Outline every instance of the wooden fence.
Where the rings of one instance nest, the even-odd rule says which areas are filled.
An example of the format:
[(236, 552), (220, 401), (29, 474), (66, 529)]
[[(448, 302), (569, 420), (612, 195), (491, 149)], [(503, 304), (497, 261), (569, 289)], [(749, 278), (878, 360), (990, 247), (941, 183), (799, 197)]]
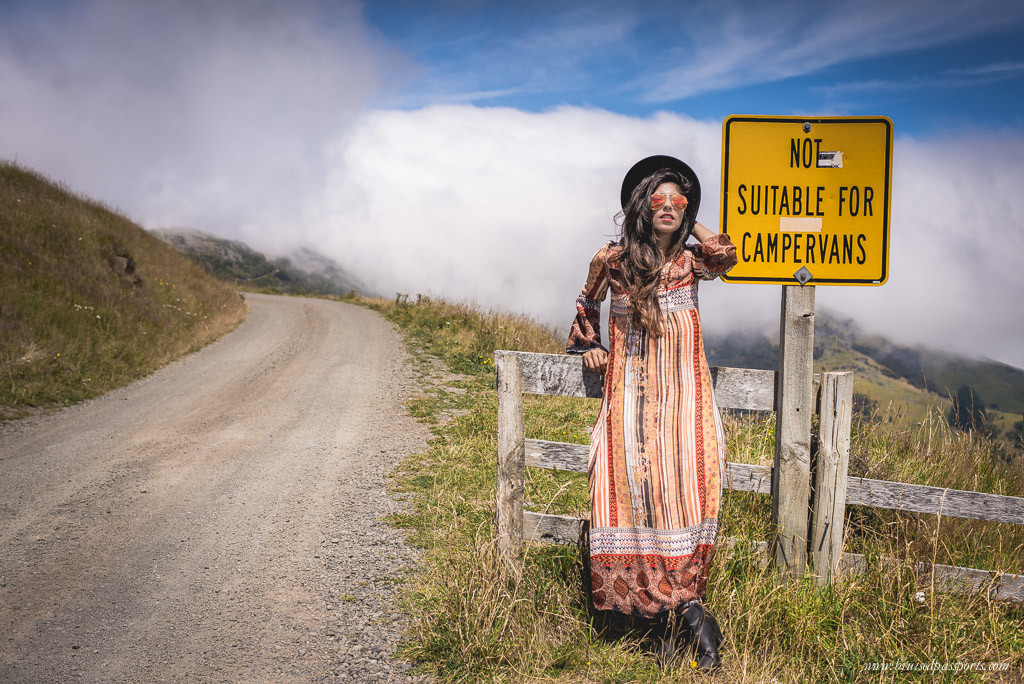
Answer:
[[(814, 374), (813, 387), (819, 419), (818, 448), (814, 456), (812, 497), (808, 504), (809, 515), (802, 539), (807, 539), (811, 570), (821, 583), (839, 574), (860, 572), (865, 566), (864, 555), (842, 552), (843, 524), (846, 503), (972, 519), (1024, 524), (1024, 498), (848, 476), (853, 373)], [(503, 351), (494, 352), (498, 391), (497, 516), (499, 548), (507, 555), (514, 554), (525, 540), (544, 543), (579, 544), (586, 538), (588, 520), (523, 511), (526, 466), (586, 473), (589, 446), (525, 438), (522, 397), (524, 393), (599, 398), (602, 394), (602, 377), (584, 370), (580, 356)], [(722, 367), (711, 369), (718, 407), (722, 409), (776, 410), (776, 372)], [(933, 573), (936, 588), (947, 591), (987, 591), (992, 599), (1024, 601), (1024, 576), (921, 562), (918, 567)], [(724, 488), (772, 495), (773, 467), (728, 462), (724, 478)], [(767, 542), (759, 542), (760, 550), (767, 550)]]

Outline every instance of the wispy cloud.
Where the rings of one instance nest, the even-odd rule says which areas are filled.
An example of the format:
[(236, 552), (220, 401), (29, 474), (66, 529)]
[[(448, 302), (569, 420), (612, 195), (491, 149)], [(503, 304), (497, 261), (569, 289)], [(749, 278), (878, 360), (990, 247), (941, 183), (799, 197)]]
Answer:
[(977, 67), (961, 69), (951, 69), (944, 72), (945, 74), (955, 76), (989, 76), (994, 75), (1011, 77), (1024, 73), (1024, 62), (998, 62)]
[[(968, 3), (940, 0), (842, 0), (824, 3), (797, 0), (757, 4), (746, 0), (704, 0), (669, 9), (654, 5), (597, 2), (584, 5), (528, 2), (522, 10), (515, 4), (460, 5), (460, 12), (426, 17), (403, 28), (388, 27), (422, 69), (395, 104), (401, 106), (493, 100), (493, 93), (508, 93), (542, 102), (590, 102), (605, 96), (649, 106), (682, 101), (705, 93), (730, 90), (820, 72), (834, 65), (960, 42), (1024, 24), (1024, 4), (1011, 0), (978, 0)], [(946, 78), (992, 77), (1016, 72), (1020, 65), (1008, 62), (945, 73)]]
[(692, 40), (692, 50), (680, 55), (679, 64), (661, 71), (658, 88), (649, 90), (649, 80), (633, 83), (631, 89), (650, 102), (672, 102), (706, 92), (718, 91), (814, 73), (835, 64), (959, 41), (1024, 23), (1024, 5), (1003, 0), (982, 0), (972, 3), (915, 0), (896, 2), (885, 0), (860, 0), (817, 4), (794, 2), (754, 4), (718, 2), (700, 7), (683, 27)]
[(445, 89), (440, 92), (427, 90), (411, 94), (395, 95), (390, 100), (390, 104), (398, 105), (403, 109), (418, 109), (436, 104), (439, 100), (446, 104), (481, 104), (500, 99), (528, 95), (533, 91), (527, 87), (459, 92), (458, 87), (463, 84), (452, 81), (444, 83)]
[(504, 8), (485, 5), (465, 7), (463, 12), (446, 20), (436, 17), (425, 18), (426, 28), (419, 26), (399, 36), (399, 42), (419, 64), (421, 71), (394, 103), (405, 106), (466, 102), (491, 99), (497, 94), (541, 94), (561, 96), (607, 86), (598, 82), (597, 73), (609, 67), (609, 63), (629, 55), (634, 31), (643, 19), (632, 6), (606, 2), (594, 2), (583, 6), (554, 3), (528, 3), (524, 9), (516, 3)]
[(937, 75), (916, 77), (907, 79), (874, 79), (862, 81), (855, 81), (811, 88), (829, 97), (834, 97), (860, 92), (904, 91), (925, 89), (936, 90), (987, 85), (1024, 76), (1024, 63), (1004, 63), (1006, 62), (967, 69), (954, 69), (946, 70)]

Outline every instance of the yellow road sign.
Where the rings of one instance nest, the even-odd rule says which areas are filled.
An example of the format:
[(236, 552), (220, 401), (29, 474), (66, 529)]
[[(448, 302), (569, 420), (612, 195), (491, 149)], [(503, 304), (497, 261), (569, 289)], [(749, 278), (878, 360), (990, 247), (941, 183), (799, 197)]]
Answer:
[(882, 285), (888, 277), (889, 222), (891, 198), (892, 121), (886, 117), (728, 116), (723, 125), (722, 201), (721, 227), (737, 247), (738, 263), (724, 278), (727, 282), (830, 285)]

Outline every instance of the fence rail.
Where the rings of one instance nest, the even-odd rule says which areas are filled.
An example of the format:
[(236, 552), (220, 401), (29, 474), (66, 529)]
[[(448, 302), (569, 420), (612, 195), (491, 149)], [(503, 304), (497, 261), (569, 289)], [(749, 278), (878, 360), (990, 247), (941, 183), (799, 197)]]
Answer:
[[(825, 582), (834, 575), (861, 572), (867, 565), (863, 555), (841, 552), (844, 506), (848, 504), (1024, 525), (1024, 498), (846, 476), (853, 375), (849, 373), (815, 374), (813, 390), (819, 415), (819, 448), (815, 464), (815, 506), (811, 513), (808, 532), (815, 573)], [(522, 393), (600, 398), (602, 389), (601, 377), (584, 370), (579, 356), (495, 351), (495, 362), (498, 375), (498, 481), (497, 510), (500, 546), (509, 553), (525, 539), (543, 543), (580, 544), (586, 536), (587, 519), (523, 511), (526, 466), (586, 473), (589, 446), (524, 438)], [(754, 410), (774, 410), (776, 373), (770, 371), (721, 367), (712, 369), (712, 379), (719, 408)], [(987, 586), (991, 598), (1024, 601), (1024, 576), (921, 562), (916, 569), (934, 571), (936, 587), (948, 591), (975, 591)], [(773, 467), (727, 462), (723, 485), (727, 489), (771, 495)], [(879, 562), (896, 563), (883, 557)]]
[[(930, 563), (922, 561), (915, 564), (915, 570), (922, 574), (935, 573), (936, 589), (948, 592), (967, 591), (972, 593), (985, 589), (990, 599), (1024, 602), (1024, 576), (965, 567)], [(588, 523), (587, 519), (525, 511), (524, 516), (524, 538), (535, 543), (574, 545), (584, 543)], [(839, 561), (839, 574), (850, 575), (865, 572), (870, 565), (869, 559), (863, 554), (842, 552)], [(894, 566), (897, 562), (888, 558), (879, 558), (875, 562)], [(758, 553), (766, 553), (767, 542), (756, 542)], [(732, 538), (724, 540), (726, 544), (735, 544), (738, 540)], [(767, 562), (769, 558), (766, 554), (763, 561)]]
[[(866, 478), (847, 477), (846, 504), (861, 505), (907, 512), (940, 514), (944, 516), (1019, 524), (1024, 524), (1024, 498)], [(533, 439), (525, 439), (526, 466), (582, 473), (587, 472), (589, 446)], [(769, 494), (772, 474), (772, 466), (727, 462), (724, 488), (735, 490)]]

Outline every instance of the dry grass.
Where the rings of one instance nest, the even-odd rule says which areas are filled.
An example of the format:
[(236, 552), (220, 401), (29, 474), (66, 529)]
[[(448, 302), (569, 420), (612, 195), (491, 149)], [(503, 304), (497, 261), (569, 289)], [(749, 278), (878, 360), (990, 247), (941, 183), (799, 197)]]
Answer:
[[(429, 452), (407, 461), (396, 475), (396, 487), (414, 493), (414, 511), (393, 521), (409, 528), (426, 555), (422, 571), (410, 585), (407, 600), (415, 622), (404, 652), (444, 681), (572, 682), (703, 681), (684, 664), (663, 672), (654, 661), (646, 634), (649, 624), (617, 618), (589, 609), (581, 577), (582, 559), (577, 548), (532, 547), (526, 551), (521, 569), (508, 569), (496, 560), (493, 539), (496, 409), (490, 350), (558, 351), (561, 342), (523, 318), (476, 311), (467, 306), (421, 300), (419, 304), (354, 299), (379, 310), (404, 328), (413, 354), (434, 354), (465, 375), (452, 392), (425, 395), (411, 404), (413, 412), (436, 425)], [(720, 547), (710, 577), (707, 605), (717, 615), (727, 636), (724, 670), (714, 679), (722, 682), (1020, 681), (1024, 675), (1024, 606), (988, 601), (984, 595), (962, 596), (933, 592), (929, 576), (913, 569), (918, 560), (974, 559), (973, 566), (1010, 570), (1020, 568), (1022, 532), (1019, 526), (942, 519), (867, 509), (849, 511), (849, 544), (871, 556), (895, 558), (896, 564), (872, 561), (866, 573), (820, 588), (810, 579), (781, 583), (749, 543)], [(912, 481), (936, 477), (940, 484), (1019, 494), (1022, 479), (1019, 466), (1002, 463), (986, 441), (954, 434), (937, 422), (916, 424), (897, 414), (858, 423), (854, 433), (854, 473)], [(528, 400), (525, 407), (528, 437), (585, 443), (598, 408), (595, 400), (542, 397)], [(585, 479), (577, 474), (528, 469), (527, 498), (533, 509), (569, 514), (587, 509)], [(723, 501), (722, 535), (752, 542), (770, 533), (770, 501), (766, 496), (729, 491)], [(772, 461), (774, 420), (728, 416), (728, 460), (761, 463)], [(1005, 663), (1010, 671), (930, 672), (895, 670), (896, 663)], [(889, 663), (889, 672), (870, 671), (871, 663)], [(437, 417), (455, 413), (456, 418), (441, 424)], [(985, 539), (976, 546), (967, 535)]]
[(175, 358), (199, 348), (236, 326), (245, 316), (245, 304), (230, 286), (210, 277), (197, 264), (160, 242), (123, 216), (98, 203), (82, 198), (30, 171), (9, 163), (0, 165), (0, 419), (9, 419), (87, 399), (146, 375)]
[[(981, 434), (966, 434), (950, 429), (939, 410), (930, 411), (922, 422), (915, 422), (901, 411), (889, 408), (866, 418), (854, 418), (849, 473), (853, 476), (1024, 497), (1024, 470), (1020, 460), (1007, 460), (1004, 443)], [(887, 549), (884, 554), (954, 565), (1024, 574), (1024, 526), (924, 514), (902, 513), (869, 507), (851, 506), (847, 508), (847, 534), (845, 550), (860, 553), (881, 553), (878, 545), (884, 542), (897, 547)], [(772, 466), (774, 455), (774, 418), (727, 415), (725, 423), (729, 461)], [(762, 539), (768, 538), (770, 523), (770, 500), (763, 496), (729, 492), (729, 500), (745, 503), (741, 515), (756, 523)]]

